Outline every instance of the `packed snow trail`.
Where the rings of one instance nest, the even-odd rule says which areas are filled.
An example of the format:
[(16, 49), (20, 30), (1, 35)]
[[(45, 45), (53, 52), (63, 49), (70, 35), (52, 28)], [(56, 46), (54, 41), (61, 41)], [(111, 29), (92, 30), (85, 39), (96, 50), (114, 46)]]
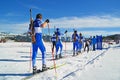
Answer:
[(63, 64), (56, 65), (56, 67), (54, 67), (54, 65), (49, 67), (49, 69), (45, 71), (34, 74), (34, 75), (31, 73), (32, 74), (22, 79), (23, 80), (27, 80), (35, 76), (43, 73), (49, 70), (51, 70), (55, 68), (59, 68), (65, 65), (67, 63), (63, 63)]
[[(60, 64), (65, 63), (67, 64), (59, 68), (57, 68), (57, 78), (56, 78), (54, 70), (49, 70), (41, 74), (35, 76), (28, 80), (67, 80), (106, 80), (120, 80), (120, 58), (119, 60), (120, 53), (119, 55), (120, 50), (120, 46), (111, 46), (111, 48), (107, 49), (92, 51), (88, 52), (90, 53), (84, 52), (78, 56), (72, 57), (72, 43), (66, 43), (68, 44), (66, 45), (71, 47), (67, 47), (66, 54), (63, 55), (67, 56), (69, 56), (68, 57), (58, 60), (56, 60), (56, 64)], [(31, 75), (32, 69), (30, 72), (29, 69), (29, 62), (30, 58), (29, 54), (31, 45), (31, 43), (22, 43), (12, 42), (14, 43), (10, 43), (0, 44), (0, 52), (2, 52), (0, 55), (0, 80), (19, 80), (23, 79), (23, 78)], [(51, 59), (51, 46), (49, 43), (45, 43), (47, 50), (47, 57), (46, 55), (47, 62), (47, 66), (49, 66), (53, 65), (53, 62), (48, 59)], [(37, 59), (37, 64), (38, 68), (41, 68), (41, 53), (39, 52)], [(102, 76), (103, 75), (105, 76)]]
[[(87, 62), (83, 67), (83, 70), (87, 65), (92, 64), (93, 64), (96, 59), (103, 55), (104, 55), (104, 53), (110, 48), (108, 48), (100, 54), (96, 56)], [(73, 71), (66, 75), (61, 79), (59, 80), (62, 80), (66, 78), (71, 75), (80, 70), (82, 70), (82, 68), (80, 68), (76, 69), (75, 71)]]
[[(103, 55), (107, 50), (108, 49), (101, 51), (97, 51), (97, 52), (101, 52), (96, 54), (96, 52), (92, 53), (94, 52), (92, 51), (88, 52), (90, 53), (84, 52), (81, 54), (77, 56), (73, 57), (72, 56), (64, 58), (65, 59), (61, 59), (57, 61), (56, 59), (57, 64), (58, 63), (66, 62), (66, 65), (64, 66), (64, 70), (62, 73), (62, 67), (59, 69), (57, 69), (58, 75), (58, 76), (57, 80), (61, 80), (65, 79), (70, 76), (75, 74), (75, 72), (84, 70), (85, 67), (92, 62), (98, 58), (99, 58), (99, 56)], [(52, 79), (50, 80), (55, 80), (54, 77), (56, 76), (54, 76), (50, 78)], [(36, 77), (31, 79), (32, 80), (37, 79), (37, 76), (34, 76)], [(43, 78), (41, 79), (45, 80), (50, 79), (46, 77), (45, 79)], [(50, 74), (49, 76), (51, 76)], [(63, 78), (60, 78), (61, 77)]]

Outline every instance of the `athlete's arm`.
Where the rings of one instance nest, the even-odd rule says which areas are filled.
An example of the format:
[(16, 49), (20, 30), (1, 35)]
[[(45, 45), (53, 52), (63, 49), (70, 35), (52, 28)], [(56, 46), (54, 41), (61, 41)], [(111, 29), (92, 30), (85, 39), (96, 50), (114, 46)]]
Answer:
[(49, 19), (48, 19), (42, 24), (41, 25), (42, 28), (46, 27), (49, 22)]

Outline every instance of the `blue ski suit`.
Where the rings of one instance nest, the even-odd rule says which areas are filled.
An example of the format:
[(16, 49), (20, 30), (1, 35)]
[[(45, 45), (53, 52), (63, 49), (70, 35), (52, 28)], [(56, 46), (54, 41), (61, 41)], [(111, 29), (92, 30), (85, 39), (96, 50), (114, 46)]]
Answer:
[(58, 53), (60, 47), (60, 54), (62, 54), (62, 51), (63, 47), (61, 39), (61, 35), (63, 35), (62, 32), (61, 34), (59, 30), (57, 30), (56, 35), (57, 38), (56, 43), (56, 56)]
[(34, 22), (34, 24), (35, 36), (36, 42), (32, 44), (32, 65), (33, 67), (36, 66), (36, 59), (38, 51), (38, 47), (39, 48), (42, 54), (42, 65), (45, 64), (46, 64), (45, 57), (46, 53), (46, 49), (43, 43), (42, 36), (42, 32), (41, 28), (43, 27), (41, 27), (42, 21), (40, 19), (36, 19)]
[(78, 47), (79, 51), (81, 51), (83, 43), (83, 39), (82, 41), (83, 37), (84, 36), (79, 36), (79, 37), (78, 41), (79, 39), (78, 44), (79, 42)]
[(93, 49), (94, 52), (95, 50), (95, 45), (97, 42), (96, 38), (94, 36), (92, 39)]
[(78, 52), (78, 41), (79, 37), (77, 33), (76, 35), (75, 32), (72, 36), (73, 44), (73, 53), (77, 52), (76, 53)]
[(54, 47), (56, 47), (56, 34), (53, 34), (52, 39), (51, 37), (52, 45), (52, 52), (54, 52)]

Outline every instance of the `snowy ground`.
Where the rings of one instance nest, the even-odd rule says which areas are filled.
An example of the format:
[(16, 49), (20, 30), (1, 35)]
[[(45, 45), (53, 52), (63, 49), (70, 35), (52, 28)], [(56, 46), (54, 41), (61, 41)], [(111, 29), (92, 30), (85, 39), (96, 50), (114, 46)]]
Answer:
[[(88, 52), (90, 53), (84, 52), (78, 56), (72, 57), (72, 43), (66, 43), (66, 53), (65, 51), (65, 46), (64, 49), (63, 55), (67, 57), (59, 60), (56, 60), (56, 64), (58, 65), (64, 63), (65, 63), (65, 65), (58, 68), (57, 69), (57, 77), (54, 69), (52, 70), (47, 71), (35, 76), (28, 80), (120, 80), (120, 45), (113, 45), (108, 48), (109, 46), (105, 44), (104, 47), (106, 48), (102, 50), (92, 51)], [(0, 43), (0, 80), (20, 80), (30, 75), (32, 71), (31, 67), (30, 66), (30, 57), (31, 47), (31, 43), (27, 43), (23, 42), (22, 43), (14, 42), (8, 42), (6, 43)], [(45, 44), (47, 51), (46, 59), (47, 61), (47, 66), (49, 66), (53, 65), (53, 61), (50, 61), (51, 57), (52, 59), (51, 50), (51, 43), (45, 43)], [(41, 55), (40, 51), (39, 51), (37, 59), (37, 64), (38, 68), (41, 68)], [(63, 43), (64, 47), (65, 45), (65, 43)]]

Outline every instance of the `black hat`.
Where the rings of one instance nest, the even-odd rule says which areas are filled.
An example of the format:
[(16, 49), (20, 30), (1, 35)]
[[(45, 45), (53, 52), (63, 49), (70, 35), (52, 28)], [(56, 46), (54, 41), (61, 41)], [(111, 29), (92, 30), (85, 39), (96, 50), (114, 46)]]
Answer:
[(75, 30), (74, 33), (77, 33), (77, 30)]
[(42, 13), (41, 15), (40, 13), (36, 15), (36, 18), (42, 18)]

